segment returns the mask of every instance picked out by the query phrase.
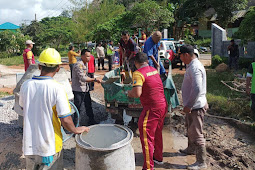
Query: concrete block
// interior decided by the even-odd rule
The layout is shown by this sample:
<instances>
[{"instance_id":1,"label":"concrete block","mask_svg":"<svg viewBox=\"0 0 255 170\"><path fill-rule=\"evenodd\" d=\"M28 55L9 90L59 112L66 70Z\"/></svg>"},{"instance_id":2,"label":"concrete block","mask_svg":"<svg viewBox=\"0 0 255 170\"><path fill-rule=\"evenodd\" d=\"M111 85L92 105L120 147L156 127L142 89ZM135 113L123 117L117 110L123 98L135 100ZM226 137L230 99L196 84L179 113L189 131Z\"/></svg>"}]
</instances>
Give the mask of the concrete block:
<instances>
[{"instance_id":1,"label":"concrete block","mask_svg":"<svg viewBox=\"0 0 255 170\"><path fill-rule=\"evenodd\" d=\"M227 39L227 35L226 30L222 28L216 24L212 24L212 31L211 29L212 37L212 56L217 55L218 55L222 56L223 54L223 49L222 44L223 46L223 41L226 41Z\"/></svg>"}]
</instances>

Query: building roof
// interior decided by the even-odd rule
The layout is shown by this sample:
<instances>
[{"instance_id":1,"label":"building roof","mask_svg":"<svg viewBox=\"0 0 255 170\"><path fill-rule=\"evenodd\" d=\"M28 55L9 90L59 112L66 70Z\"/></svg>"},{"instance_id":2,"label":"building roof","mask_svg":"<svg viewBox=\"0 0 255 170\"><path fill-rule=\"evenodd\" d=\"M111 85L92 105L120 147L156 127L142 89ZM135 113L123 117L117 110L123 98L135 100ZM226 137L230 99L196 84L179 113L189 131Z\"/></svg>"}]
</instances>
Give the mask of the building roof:
<instances>
[{"instance_id":1,"label":"building roof","mask_svg":"<svg viewBox=\"0 0 255 170\"><path fill-rule=\"evenodd\" d=\"M20 28L20 27L16 25L9 22L5 22L7 23L4 23L0 25L0 29L9 30L15 30Z\"/></svg>"},{"instance_id":2,"label":"building roof","mask_svg":"<svg viewBox=\"0 0 255 170\"><path fill-rule=\"evenodd\" d=\"M232 12L234 18L237 19L244 17L245 15L248 11L246 10L239 10L241 11L236 11ZM216 21L217 19L217 14L214 14L210 20L211 21Z\"/></svg>"}]
</instances>

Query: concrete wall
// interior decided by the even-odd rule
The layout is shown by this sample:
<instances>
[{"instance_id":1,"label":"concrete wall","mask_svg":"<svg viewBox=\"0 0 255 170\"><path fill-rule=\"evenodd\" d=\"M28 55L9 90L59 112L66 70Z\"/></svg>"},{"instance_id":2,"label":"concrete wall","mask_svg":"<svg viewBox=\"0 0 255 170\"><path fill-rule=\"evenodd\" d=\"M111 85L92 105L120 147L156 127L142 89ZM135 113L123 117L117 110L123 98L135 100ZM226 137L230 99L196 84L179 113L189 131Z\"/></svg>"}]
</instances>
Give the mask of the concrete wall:
<instances>
[{"instance_id":1,"label":"concrete wall","mask_svg":"<svg viewBox=\"0 0 255 170\"><path fill-rule=\"evenodd\" d=\"M222 56L223 52L223 41L226 41L227 40L226 31L227 30L225 30L216 24L212 24L212 28L211 32L212 36L212 56L217 55L218 55Z\"/></svg>"},{"instance_id":2,"label":"concrete wall","mask_svg":"<svg viewBox=\"0 0 255 170\"><path fill-rule=\"evenodd\" d=\"M212 24L212 28L211 32L212 38L212 56L217 55L226 57L230 57L229 56L227 48L230 44L230 42L231 41L227 40L226 34L226 30L225 30L217 25L218 24ZM248 44L243 45L241 41L242 40L235 40L235 42L239 47L239 55L240 57L251 58L255 58L255 42L248 42Z\"/></svg>"},{"instance_id":3,"label":"concrete wall","mask_svg":"<svg viewBox=\"0 0 255 170\"><path fill-rule=\"evenodd\" d=\"M247 49L247 54L244 55L248 58L255 58L255 42L248 42L247 48L246 51Z\"/></svg>"},{"instance_id":4,"label":"concrete wall","mask_svg":"<svg viewBox=\"0 0 255 170\"><path fill-rule=\"evenodd\" d=\"M226 40L228 41L223 41L222 49L223 53L221 56L229 57L227 56L229 56L227 48L230 44L230 41ZM241 57L245 57L244 52L244 48L242 44L241 45L241 40L235 40L235 42L239 47L239 56Z\"/></svg>"}]
</instances>

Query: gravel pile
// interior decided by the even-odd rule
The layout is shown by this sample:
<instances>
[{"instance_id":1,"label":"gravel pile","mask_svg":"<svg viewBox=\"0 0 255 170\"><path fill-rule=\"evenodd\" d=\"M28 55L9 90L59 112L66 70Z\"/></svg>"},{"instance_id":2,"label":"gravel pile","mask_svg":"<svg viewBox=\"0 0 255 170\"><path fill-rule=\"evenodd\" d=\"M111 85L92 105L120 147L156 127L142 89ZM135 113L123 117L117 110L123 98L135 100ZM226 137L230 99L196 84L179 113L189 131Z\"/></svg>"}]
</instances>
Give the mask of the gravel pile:
<instances>
[{"instance_id":1,"label":"gravel pile","mask_svg":"<svg viewBox=\"0 0 255 170\"><path fill-rule=\"evenodd\" d=\"M1 98L0 101L3 105L3 107L0 107L0 122L1 136L4 135L10 135L15 129L16 131L18 127L19 128L17 121L18 119L18 114L13 110L12 109L14 105L14 96L6 96L8 97Z\"/></svg>"}]
</instances>

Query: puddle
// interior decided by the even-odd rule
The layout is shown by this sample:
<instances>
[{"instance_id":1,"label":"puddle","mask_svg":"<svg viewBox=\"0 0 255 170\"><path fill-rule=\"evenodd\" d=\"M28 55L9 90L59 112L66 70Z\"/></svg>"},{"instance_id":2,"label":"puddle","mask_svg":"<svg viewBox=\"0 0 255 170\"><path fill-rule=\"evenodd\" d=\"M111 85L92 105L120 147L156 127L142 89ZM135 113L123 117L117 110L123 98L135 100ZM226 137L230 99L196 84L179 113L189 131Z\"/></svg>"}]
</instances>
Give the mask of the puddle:
<instances>
[{"instance_id":1,"label":"puddle","mask_svg":"<svg viewBox=\"0 0 255 170\"><path fill-rule=\"evenodd\" d=\"M179 149L183 149L187 147L187 137L186 137L179 133L170 129L168 126L165 126L163 130L163 158L164 164L162 165L155 165L154 169L157 170L163 170L168 169L172 170L179 169L187 169L187 166L194 163L195 161L195 156L186 156L178 151ZM138 170L142 169L143 163L142 148L141 146L139 137L135 137L137 138L134 138L132 143L135 151L136 157L136 170ZM139 133L138 131L137 129L137 133Z\"/></svg>"}]
</instances>

